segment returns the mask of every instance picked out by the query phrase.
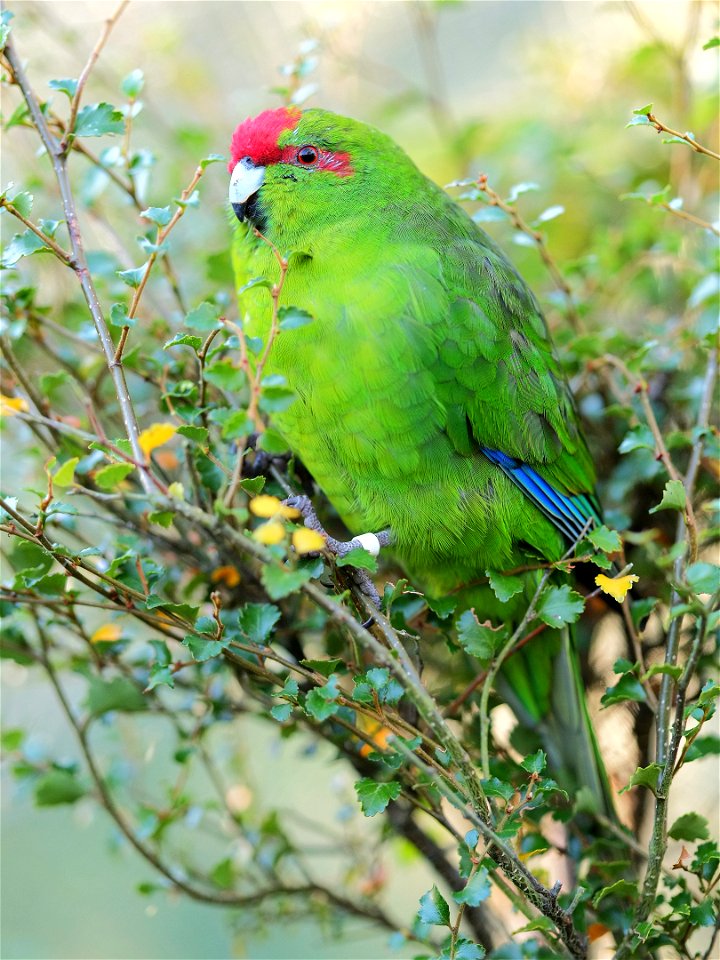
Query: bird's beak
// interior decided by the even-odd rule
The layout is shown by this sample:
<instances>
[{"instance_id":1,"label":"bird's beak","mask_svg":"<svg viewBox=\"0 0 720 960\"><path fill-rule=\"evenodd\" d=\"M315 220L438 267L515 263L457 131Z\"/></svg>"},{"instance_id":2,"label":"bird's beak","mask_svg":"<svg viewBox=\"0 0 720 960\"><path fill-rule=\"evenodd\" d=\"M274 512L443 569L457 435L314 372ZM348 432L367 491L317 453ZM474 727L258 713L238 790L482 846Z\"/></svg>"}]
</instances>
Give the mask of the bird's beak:
<instances>
[{"instance_id":1,"label":"bird's beak","mask_svg":"<svg viewBox=\"0 0 720 960\"><path fill-rule=\"evenodd\" d=\"M235 166L231 175L229 190L229 200L235 214L241 222L245 219L248 202L259 190L264 180L265 166L255 166L249 157L243 157Z\"/></svg>"}]
</instances>

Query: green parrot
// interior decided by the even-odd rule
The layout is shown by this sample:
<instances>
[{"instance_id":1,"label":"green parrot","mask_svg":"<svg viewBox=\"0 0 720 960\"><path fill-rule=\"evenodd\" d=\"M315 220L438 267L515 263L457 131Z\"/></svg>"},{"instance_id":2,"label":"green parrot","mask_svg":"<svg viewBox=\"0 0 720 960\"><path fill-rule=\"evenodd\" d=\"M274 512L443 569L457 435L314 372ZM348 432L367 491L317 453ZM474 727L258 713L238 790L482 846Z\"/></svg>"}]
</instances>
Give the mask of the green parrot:
<instances>
[{"instance_id":1,"label":"green parrot","mask_svg":"<svg viewBox=\"0 0 720 960\"><path fill-rule=\"evenodd\" d=\"M367 547L379 546L371 533L384 530L396 560L433 597L485 580L485 570L501 571L560 557L588 526L600 522L593 464L579 426L576 410L534 295L493 241L445 192L423 175L393 139L364 123L323 110L271 109L241 123L232 135L229 198L238 221L232 253L246 334L267 339L271 320L270 297L258 286L242 290L252 277L279 277L279 267L268 240L282 253L291 252L281 303L305 309L314 319L309 325L281 332L273 344L265 373L283 375L297 399L272 420L349 528ZM503 693L523 723L538 730L555 769L572 771L576 783L588 785L606 811L612 800L589 722L577 662L568 631L547 631L506 664ZM537 583L537 575L527 574L527 590L503 606L487 588L468 592L480 617L521 617Z\"/></svg>"}]
</instances>

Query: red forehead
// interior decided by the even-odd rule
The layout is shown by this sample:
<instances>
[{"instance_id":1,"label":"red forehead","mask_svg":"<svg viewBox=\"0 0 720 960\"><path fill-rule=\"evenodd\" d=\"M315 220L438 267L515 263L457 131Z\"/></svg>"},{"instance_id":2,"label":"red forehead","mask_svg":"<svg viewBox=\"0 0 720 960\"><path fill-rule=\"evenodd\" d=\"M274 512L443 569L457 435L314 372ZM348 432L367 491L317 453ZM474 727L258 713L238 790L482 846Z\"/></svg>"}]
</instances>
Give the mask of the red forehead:
<instances>
[{"instance_id":1,"label":"red forehead","mask_svg":"<svg viewBox=\"0 0 720 960\"><path fill-rule=\"evenodd\" d=\"M301 117L301 111L295 107L283 107L272 110L267 110L253 118L249 118L237 126L232 138L230 148L231 159L228 168L230 173L241 158L249 156L255 165L264 165L280 160L281 150L278 146L278 140L283 131L292 129Z\"/></svg>"}]
</instances>

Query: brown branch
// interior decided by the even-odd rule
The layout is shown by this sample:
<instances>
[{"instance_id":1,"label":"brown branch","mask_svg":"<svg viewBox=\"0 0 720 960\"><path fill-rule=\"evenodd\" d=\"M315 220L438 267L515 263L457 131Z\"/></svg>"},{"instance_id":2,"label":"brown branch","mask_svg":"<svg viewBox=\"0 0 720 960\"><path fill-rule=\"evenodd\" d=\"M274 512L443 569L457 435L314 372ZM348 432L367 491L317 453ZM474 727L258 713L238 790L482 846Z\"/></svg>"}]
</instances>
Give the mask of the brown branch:
<instances>
[{"instance_id":1,"label":"brown branch","mask_svg":"<svg viewBox=\"0 0 720 960\"><path fill-rule=\"evenodd\" d=\"M72 100L67 127L67 133L60 145L60 152L64 157L67 153L70 138L74 138L74 128L85 86L101 52L119 18L128 4L130 0L122 0L115 12L106 21L102 32L91 53L81 73L77 83L77 87Z\"/></svg>"},{"instance_id":2,"label":"brown branch","mask_svg":"<svg viewBox=\"0 0 720 960\"><path fill-rule=\"evenodd\" d=\"M44 233L37 225L25 217L14 205L11 201L4 197L0 196L0 208L4 208L21 222L44 243L47 248L62 262L67 266L76 269L74 261L71 255L67 252L49 236Z\"/></svg>"},{"instance_id":3,"label":"brown branch","mask_svg":"<svg viewBox=\"0 0 720 960\"><path fill-rule=\"evenodd\" d=\"M650 112L642 115L644 115L652 126L656 129L658 133L667 133L671 136L683 141L689 145L695 152L709 156L720 161L720 154L702 145L688 132L682 133L671 128L665 124Z\"/></svg>"},{"instance_id":4,"label":"brown branch","mask_svg":"<svg viewBox=\"0 0 720 960\"><path fill-rule=\"evenodd\" d=\"M580 326L580 320L572 291L560 269L548 250L543 234L526 222L514 205L506 203L495 190L489 187L487 174L480 174L476 181L477 188L488 196L488 205L497 207L507 214L516 229L530 237L534 242L541 258L558 289L562 294L566 302L567 317L575 333L579 332Z\"/></svg>"}]
</instances>

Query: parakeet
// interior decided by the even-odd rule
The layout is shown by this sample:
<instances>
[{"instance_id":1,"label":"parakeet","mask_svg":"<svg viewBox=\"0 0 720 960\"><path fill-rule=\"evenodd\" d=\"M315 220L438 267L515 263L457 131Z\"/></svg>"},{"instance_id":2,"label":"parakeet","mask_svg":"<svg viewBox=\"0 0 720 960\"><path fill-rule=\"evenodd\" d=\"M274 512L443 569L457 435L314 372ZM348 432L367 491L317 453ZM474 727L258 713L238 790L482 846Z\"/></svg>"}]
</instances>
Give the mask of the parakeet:
<instances>
[{"instance_id":1,"label":"parakeet","mask_svg":"<svg viewBox=\"0 0 720 960\"><path fill-rule=\"evenodd\" d=\"M587 526L600 521L593 464L579 426L576 410L535 297L494 242L442 189L425 177L394 140L364 123L320 109L279 108L242 122L232 135L229 198L239 222L233 242L233 259L239 290L254 276L278 277L278 264L267 240L290 259L280 302L307 310L311 324L281 332L273 345L266 372L283 376L297 399L272 417L274 423L354 534L390 530L393 555L429 594L437 596L484 579L486 573L559 558ZM528 723L562 738L565 723L566 748L587 753L587 770L579 776L601 795L605 790L567 635L548 630L536 641L555 656L555 673L570 690L565 721L547 721L548 705L558 698L552 675L516 677L514 706ZM240 295L240 310L248 334L266 340L272 315L268 291L252 286ZM509 616L487 590L487 615ZM516 599L521 614L537 580L529 574L527 591ZM573 743L571 725L582 729Z\"/></svg>"}]
</instances>

